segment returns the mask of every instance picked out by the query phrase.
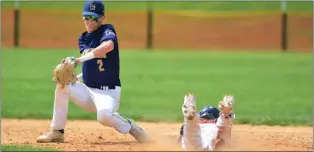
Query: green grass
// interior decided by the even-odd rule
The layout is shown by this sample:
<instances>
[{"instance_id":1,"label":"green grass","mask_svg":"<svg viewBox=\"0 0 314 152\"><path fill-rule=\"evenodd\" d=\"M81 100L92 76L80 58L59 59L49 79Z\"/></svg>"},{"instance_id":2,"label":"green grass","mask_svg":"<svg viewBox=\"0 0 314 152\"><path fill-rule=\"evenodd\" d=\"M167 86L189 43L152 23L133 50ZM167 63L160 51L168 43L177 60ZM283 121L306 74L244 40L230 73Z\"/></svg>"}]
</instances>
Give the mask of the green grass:
<instances>
[{"instance_id":1,"label":"green grass","mask_svg":"<svg viewBox=\"0 0 314 152\"><path fill-rule=\"evenodd\" d=\"M250 1L244 2L245 1L239 2L230 2L224 1L226 2L150 2L150 6L155 9L161 10L181 10L185 9L192 10L217 11L260 11L281 10L281 4L279 1L267 2ZM20 5L23 8L31 8L52 9L80 9L81 11L84 2L42 2L37 2L21 2ZM148 6L146 2L105 2L106 10L145 10ZM313 8L313 3L309 1L307 2L292 2L287 2L287 7L288 11L298 11L312 12ZM13 7L14 2L2 2L2 7Z\"/></svg>"},{"instance_id":2,"label":"green grass","mask_svg":"<svg viewBox=\"0 0 314 152\"><path fill-rule=\"evenodd\" d=\"M58 151L58 150L50 148L46 148L36 147L30 146L14 145L2 145L1 149L3 150L1 151Z\"/></svg>"},{"instance_id":3,"label":"green grass","mask_svg":"<svg viewBox=\"0 0 314 152\"><path fill-rule=\"evenodd\" d=\"M191 91L198 96L198 108L207 105L217 105L218 101L226 94L234 94L236 98L235 112L237 116L236 123L243 123L279 125L303 124L308 125L312 124L312 70L311 53L290 53L224 52L213 52L189 51L183 52L173 51L131 51L121 51L121 72L122 88L121 105L119 111L121 115L139 120L152 121L182 121L181 106L184 94ZM2 118L41 118L52 119L54 89L55 85L51 81L52 71L62 58L68 56L78 55L78 51L59 49L54 51L29 49L3 49L2 54ZM96 119L96 114L86 112L76 106L71 102L68 115L69 119Z\"/></svg>"}]
</instances>

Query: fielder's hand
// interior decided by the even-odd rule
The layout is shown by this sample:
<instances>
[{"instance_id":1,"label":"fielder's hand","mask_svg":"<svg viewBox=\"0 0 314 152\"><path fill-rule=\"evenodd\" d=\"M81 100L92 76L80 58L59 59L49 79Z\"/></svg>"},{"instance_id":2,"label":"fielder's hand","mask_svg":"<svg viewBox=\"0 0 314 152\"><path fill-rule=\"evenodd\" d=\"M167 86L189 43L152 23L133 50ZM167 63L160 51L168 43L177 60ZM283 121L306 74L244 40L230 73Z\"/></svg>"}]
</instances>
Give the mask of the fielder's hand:
<instances>
[{"instance_id":1,"label":"fielder's hand","mask_svg":"<svg viewBox=\"0 0 314 152\"><path fill-rule=\"evenodd\" d=\"M75 84L75 83L77 80L75 68L77 63L74 57L69 57L67 58L62 60L62 62L56 66L56 67L53 71L53 76L52 81L56 83L57 84L61 85L61 88L63 88L69 84Z\"/></svg>"}]
</instances>

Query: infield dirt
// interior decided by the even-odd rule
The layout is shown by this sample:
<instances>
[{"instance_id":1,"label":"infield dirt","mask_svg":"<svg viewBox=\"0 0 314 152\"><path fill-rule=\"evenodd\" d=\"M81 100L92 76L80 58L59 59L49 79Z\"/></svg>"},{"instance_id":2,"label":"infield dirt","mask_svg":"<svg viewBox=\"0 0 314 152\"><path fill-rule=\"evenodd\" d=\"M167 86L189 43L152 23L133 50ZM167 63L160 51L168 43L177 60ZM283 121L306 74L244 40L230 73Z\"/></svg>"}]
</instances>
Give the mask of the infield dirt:
<instances>
[{"instance_id":1,"label":"infield dirt","mask_svg":"<svg viewBox=\"0 0 314 152\"><path fill-rule=\"evenodd\" d=\"M54 148L61 150L84 151L137 151L142 150L146 151L167 150L182 150L180 145L176 144L175 140L180 128L180 123L156 123L138 122L138 124L145 128L149 133L153 140L151 143L140 144L131 136L129 134L125 135L119 133L111 128L103 126L96 121L84 120L68 120L65 132L65 143L52 143L46 144L40 143L36 143L36 139L40 133L46 131L49 126L50 120L8 119L2 119L1 133L2 135L2 144L15 145L23 145ZM264 126L239 125L235 124L233 129L232 138L232 149L226 148L221 150L269 150L292 151L302 150L303 151L313 151L313 131L312 127L301 127Z\"/></svg>"}]
</instances>

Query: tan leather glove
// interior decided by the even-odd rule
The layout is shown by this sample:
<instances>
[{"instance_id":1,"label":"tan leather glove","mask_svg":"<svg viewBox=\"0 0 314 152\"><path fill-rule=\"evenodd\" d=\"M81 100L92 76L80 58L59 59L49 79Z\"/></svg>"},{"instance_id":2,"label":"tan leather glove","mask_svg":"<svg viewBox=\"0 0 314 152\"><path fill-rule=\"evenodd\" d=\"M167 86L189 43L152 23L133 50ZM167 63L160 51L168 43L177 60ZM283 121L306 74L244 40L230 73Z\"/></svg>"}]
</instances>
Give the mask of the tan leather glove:
<instances>
[{"instance_id":1,"label":"tan leather glove","mask_svg":"<svg viewBox=\"0 0 314 152\"><path fill-rule=\"evenodd\" d=\"M74 57L68 57L68 58L64 60L59 64L56 67L53 71L53 74L52 81L56 83L57 84L61 85L61 88L63 88L69 84L75 84L77 80L75 68L76 68L76 61Z\"/></svg>"}]
</instances>

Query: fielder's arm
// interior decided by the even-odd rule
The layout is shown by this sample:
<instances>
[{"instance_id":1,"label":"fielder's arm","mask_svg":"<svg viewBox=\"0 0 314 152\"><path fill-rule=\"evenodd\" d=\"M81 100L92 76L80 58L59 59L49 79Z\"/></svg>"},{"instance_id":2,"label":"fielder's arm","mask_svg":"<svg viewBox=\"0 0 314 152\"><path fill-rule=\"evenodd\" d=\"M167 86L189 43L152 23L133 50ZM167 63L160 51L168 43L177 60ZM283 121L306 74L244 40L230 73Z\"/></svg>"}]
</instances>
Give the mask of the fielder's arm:
<instances>
[{"instance_id":1,"label":"fielder's arm","mask_svg":"<svg viewBox=\"0 0 314 152\"><path fill-rule=\"evenodd\" d=\"M111 40L107 40L109 41L105 41L100 44L102 45L100 45L84 55L78 58L76 58L76 60L77 64L90 60L94 58L101 58L105 56L106 54L114 49L114 42Z\"/></svg>"},{"instance_id":2,"label":"fielder's arm","mask_svg":"<svg viewBox=\"0 0 314 152\"><path fill-rule=\"evenodd\" d=\"M94 48L88 48L90 49L86 49L81 52L81 56L82 56L92 51Z\"/></svg>"}]
</instances>

